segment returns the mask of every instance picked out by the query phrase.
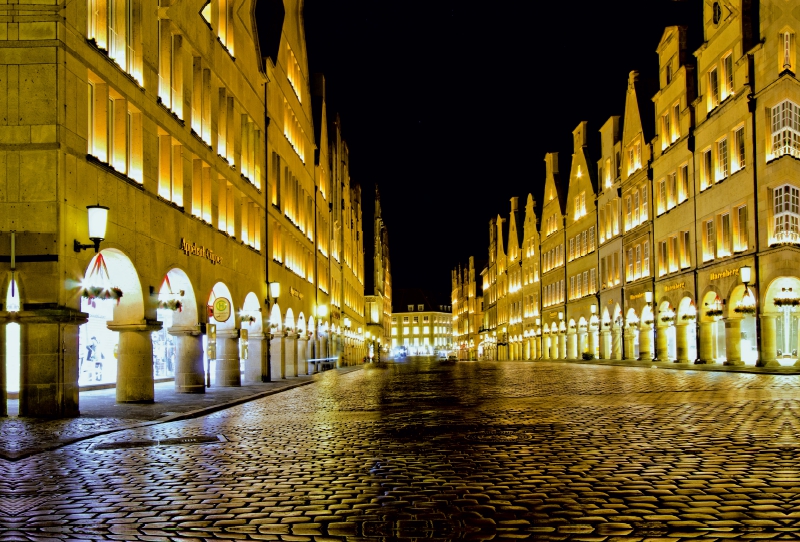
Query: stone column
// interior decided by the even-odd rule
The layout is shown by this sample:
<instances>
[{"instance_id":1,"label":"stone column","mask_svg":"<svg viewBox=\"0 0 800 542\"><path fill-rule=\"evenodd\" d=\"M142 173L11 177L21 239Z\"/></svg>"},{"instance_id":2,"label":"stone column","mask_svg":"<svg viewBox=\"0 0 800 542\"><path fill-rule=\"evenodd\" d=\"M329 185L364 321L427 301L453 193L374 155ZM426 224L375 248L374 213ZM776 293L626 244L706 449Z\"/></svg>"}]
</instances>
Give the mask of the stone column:
<instances>
[{"instance_id":1,"label":"stone column","mask_svg":"<svg viewBox=\"0 0 800 542\"><path fill-rule=\"evenodd\" d=\"M692 323L681 322L683 323L676 323L676 358L675 363L689 363L689 333L690 325L695 325Z\"/></svg>"},{"instance_id":2,"label":"stone column","mask_svg":"<svg viewBox=\"0 0 800 542\"><path fill-rule=\"evenodd\" d=\"M266 374L263 369L266 360L261 359L265 357L266 348L265 341L266 337L264 334L248 333L248 357L244 362L245 366L244 371L244 380L248 383L262 382L262 375Z\"/></svg>"},{"instance_id":3,"label":"stone column","mask_svg":"<svg viewBox=\"0 0 800 542\"><path fill-rule=\"evenodd\" d=\"M599 332L597 328L592 328L588 335L588 340L589 342L588 347L588 351L592 354L594 358L599 358L599 343L598 336Z\"/></svg>"},{"instance_id":4,"label":"stone column","mask_svg":"<svg viewBox=\"0 0 800 542\"><path fill-rule=\"evenodd\" d=\"M567 335L566 331L559 333L559 354L558 358L563 360L567 359Z\"/></svg>"},{"instance_id":5,"label":"stone column","mask_svg":"<svg viewBox=\"0 0 800 542\"><path fill-rule=\"evenodd\" d=\"M309 375L307 359L307 345L308 341L307 336L304 332L297 338L297 364L296 364L298 375Z\"/></svg>"},{"instance_id":6,"label":"stone column","mask_svg":"<svg viewBox=\"0 0 800 542\"><path fill-rule=\"evenodd\" d=\"M241 386L241 376L239 352L238 329L218 329L216 345L217 346L216 369L216 386L223 387L236 387Z\"/></svg>"},{"instance_id":7,"label":"stone column","mask_svg":"<svg viewBox=\"0 0 800 542\"><path fill-rule=\"evenodd\" d=\"M117 402L154 402L153 353L151 333L161 329L161 322L153 321L146 321L140 324L117 324L109 322L107 327L111 330L119 333L119 349L118 347L116 398Z\"/></svg>"},{"instance_id":8,"label":"stone column","mask_svg":"<svg viewBox=\"0 0 800 542\"><path fill-rule=\"evenodd\" d=\"M612 348L611 346L613 360L622 360L623 358L622 345L623 347L622 335L622 331L621 327L617 326L617 327L612 328Z\"/></svg>"},{"instance_id":9,"label":"stone column","mask_svg":"<svg viewBox=\"0 0 800 542\"><path fill-rule=\"evenodd\" d=\"M644 361L650 361L653 359L651 350L653 329L646 323L639 331L639 360Z\"/></svg>"},{"instance_id":10,"label":"stone column","mask_svg":"<svg viewBox=\"0 0 800 542\"><path fill-rule=\"evenodd\" d=\"M542 335L542 359L550 359L551 348L551 338L549 334L545 335Z\"/></svg>"},{"instance_id":11,"label":"stone column","mask_svg":"<svg viewBox=\"0 0 800 542\"><path fill-rule=\"evenodd\" d=\"M578 336L575 330L570 328L567 333L567 355L566 359L577 359L577 350Z\"/></svg>"},{"instance_id":12,"label":"stone column","mask_svg":"<svg viewBox=\"0 0 800 542\"><path fill-rule=\"evenodd\" d=\"M7 416L7 396L6 373L6 335L7 313L3 312L0 312L0 417Z\"/></svg>"},{"instance_id":13,"label":"stone column","mask_svg":"<svg viewBox=\"0 0 800 542\"><path fill-rule=\"evenodd\" d=\"M713 364L714 362L713 356L714 348L713 326L717 323L704 321L700 323L700 341L699 358L696 362L696 364Z\"/></svg>"},{"instance_id":14,"label":"stone column","mask_svg":"<svg viewBox=\"0 0 800 542\"><path fill-rule=\"evenodd\" d=\"M19 412L20 416L51 418L56 417L71 417L79 415L79 346L78 337L79 325L85 323L88 318L86 314L70 308L49 309L51 310L23 311L15 313L15 319L20 325L20 377ZM5 339L0 342L3 362L2 411L6 414ZM5 338L7 318L1 318L0 323Z\"/></svg>"},{"instance_id":15,"label":"stone column","mask_svg":"<svg viewBox=\"0 0 800 542\"><path fill-rule=\"evenodd\" d=\"M270 351L271 376L272 380L277 380L286 378L284 358L285 348L285 337L282 331L275 329L275 333L271 334Z\"/></svg>"},{"instance_id":16,"label":"stone column","mask_svg":"<svg viewBox=\"0 0 800 542\"><path fill-rule=\"evenodd\" d=\"M202 335L198 326L174 326L168 329L168 333L175 338L175 357L176 361L175 374L175 391L179 393L205 393L205 370L203 364L203 348Z\"/></svg>"},{"instance_id":17,"label":"stone column","mask_svg":"<svg viewBox=\"0 0 800 542\"><path fill-rule=\"evenodd\" d=\"M760 346L759 349L759 358L757 366L766 367L779 366L777 359L777 329L776 320L779 314L773 313L766 313L760 315L761 323L760 337L756 337Z\"/></svg>"},{"instance_id":18,"label":"stone column","mask_svg":"<svg viewBox=\"0 0 800 542\"><path fill-rule=\"evenodd\" d=\"M623 344L624 348L623 355L624 359L635 359L635 334L635 327L626 327L623 333Z\"/></svg>"},{"instance_id":19,"label":"stone column","mask_svg":"<svg viewBox=\"0 0 800 542\"><path fill-rule=\"evenodd\" d=\"M668 334L669 325L656 326L656 359L659 361L669 361Z\"/></svg>"},{"instance_id":20,"label":"stone column","mask_svg":"<svg viewBox=\"0 0 800 542\"><path fill-rule=\"evenodd\" d=\"M297 377L297 334L291 333L285 337L284 347L285 355L284 353L285 376L288 377Z\"/></svg>"},{"instance_id":21,"label":"stone column","mask_svg":"<svg viewBox=\"0 0 800 542\"><path fill-rule=\"evenodd\" d=\"M732 366L745 365L741 358L741 318L725 318L726 338L726 360L723 364Z\"/></svg>"},{"instance_id":22,"label":"stone column","mask_svg":"<svg viewBox=\"0 0 800 542\"><path fill-rule=\"evenodd\" d=\"M600 335L599 348L600 346L599 358L602 359L607 360L611 359L611 333L610 329L605 327L600 330Z\"/></svg>"},{"instance_id":23,"label":"stone column","mask_svg":"<svg viewBox=\"0 0 800 542\"><path fill-rule=\"evenodd\" d=\"M313 335L312 335L307 342L306 355L306 363L307 367L306 374L313 374L313 362L308 361L317 357L315 352L316 346L316 341Z\"/></svg>"}]
</instances>

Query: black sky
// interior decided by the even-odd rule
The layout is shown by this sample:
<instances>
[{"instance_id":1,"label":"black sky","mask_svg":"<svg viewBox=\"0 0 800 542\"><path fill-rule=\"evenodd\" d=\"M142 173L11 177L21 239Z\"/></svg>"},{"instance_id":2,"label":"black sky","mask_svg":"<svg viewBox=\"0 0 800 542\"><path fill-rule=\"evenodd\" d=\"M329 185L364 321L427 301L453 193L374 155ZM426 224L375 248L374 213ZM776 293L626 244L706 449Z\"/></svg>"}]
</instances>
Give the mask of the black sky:
<instances>
[{"instance_id":1,"label":"black sky","mask_svg":"<svg viewBox=\"0 0 800 542\"><path fill-rule=\"evenodd\" d=\"M562 171L569 167L572 131L582 119L589 121L590 157L595 160L599 151L599 128L610 115L622 115L629 71L638 70L644 78L657 76L658 60L655 50L666 25L689 24L691 43L702 42L702 5L700 0L673 1L667 0L477 2L445 0L407 0L401 3L382 0L305 0L305 23L310 69L326 75L329 113L339 111L351 158L351 178L363 187L366 261L371 258L373 184L379 184L389 234L394 288L422 287L448 295L451 269L472 255L484 260L488 251L488 220L497 214L508 215L511 196L541 198L545 152L559 151Z\"/></svg>"}]
</instances>

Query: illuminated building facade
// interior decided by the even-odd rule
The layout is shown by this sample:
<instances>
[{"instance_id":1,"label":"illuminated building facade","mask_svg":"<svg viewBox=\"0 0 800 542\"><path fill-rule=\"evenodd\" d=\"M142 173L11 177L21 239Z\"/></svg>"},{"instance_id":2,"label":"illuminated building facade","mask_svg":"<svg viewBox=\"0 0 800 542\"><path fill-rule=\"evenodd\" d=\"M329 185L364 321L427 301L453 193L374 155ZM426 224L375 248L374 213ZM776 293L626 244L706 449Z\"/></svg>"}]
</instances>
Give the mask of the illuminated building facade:
<instances>
[{"instance_id":1,"label":"illuminated building facade","mask_svg":"<svg viewBox=\"0 0 800 542\"><path fill-rule=\"evenodd\" d=\"M0 389L19 395L20 414L31 416L77 416L80 387L114 384L120 402L152 402L155 379L173 379L178 392L203 393L207 385L224 386L306 373L310 357L339 357L343 328L333 312L348 314L356 327L363 326L363 256L359 191L346 173L346 148L338 131L325 130L324 85L311 85L299 0L212 0L196 11L176 0L142 1L82 0L25 11L19 29L2 35L10 54L0 59L0 71L12 81L0 91L2 106L13 113L0 122L0 161L14 165L0 179L0 288L0 359L9 378ZM352 337L350 362L362 359L363 337ZM94 218L105 211L104 232L94 232ZM270 295L270 282L281 284L278 299ZM88 236L100 250L82 250ZM8 16L20 15L17 4L9 4Z\"/></svg>"},{"instance_id":2,"label":"illuminated building facade","mask_svg":"<svg viewBox=\"0 0 800 542\"><path fill-rule=\"evenodd\" d=\"M796 308L800 303L800 161L800 85L797 78L797 20L776 0L758 3L742 0L732 3L710 2L703 3L703 44L692 56L687 49L686 27L667 27L658 45L659 75L652 87L634 71L629 76L623 117L610 117L600 130L601 146L596 170L590 168L585 149L585 124L573 132L575 147L569 177L561 182L556 154L547 154L538 250L522 250L523 308L526 302L525 266L540 263L538 290L542 310L532 336L540 338L533 359L575 359L584 357L730 364L787 365L799 362L800 341ZM513 239L505 235L501 217L491 220L489 265L482 271L485 305L482 344L501 346L507 329L515 330L517 301ZM510 359L519 357L512 347ZM496 359L507 359L501 350Z\"/></svg>"},{"instance_id":3,"label":"illuminated building facade","mask_svg":"<svg viewBox=\"0 0 800 542\"><path fill-rule=\"evenodd\" d=\"M483 323L479 331L480 339L478 350L479 359L488 360L497 360L497 300L498 296L497 281L497 224L496 219L492 218L489 223L489 246L488 263L481 272L481 278L483 286Z\"/></svg>"},{"instance_id":4,"label":"illuminated building facade","mask_svg":"<svg viewBox=\"0 0 800 542\"><path fill-rule=\"evenodd\" d=\"M474 257L470 257L466 267L454 269L451 273L451 298L452 314L453 344L458 360L478 360L478 348L480 341L479 331L483 321L483 297L478 289L478 280Z\"/></svg>"},{"instance_id":5,"label":"illuminated building facade","mask_svg":"<svg viewBox=\"0 0 800 542\"><path fill-rule=\"evenodd\" d=\"M367 340L371 343L374 357L376 345L385 354L389 353L391 330L392 291L391 280L391 269L389 255L388 230L383 220L380 193L376 184L374 215L373 285L374 293L365 297L366 311L366 327L368 335Z\"/></svg>"},{"instance_id":6,"label":"illuminated building facade","mask_svg":"<svg viewBox=\"0 0 800 542\"><path fill-rule=\"evenodd\" d=\"M522 270L522 317L523 327L520 359L530 360L539 357L541 349L541 338L539 331L541 322L540 303L540 265L538 221L535 209L537 204L530 193L526 201L524 218L522 252L520 265Z\"/></svg>"},{"instance_id":7,"label":"illuminated building facade","mask_svg":"<svg viewBox=\"0 0 800 542\"><path fill-rule=\"evenodd\" d=\"M439 302L431 295L419 289L403 289L395 291L394 304L391 319L391 337L392 355L433 355L442 352L450 352L453 348L453 329L452 306L445 301Z\"/></svg>"}]
</instances>

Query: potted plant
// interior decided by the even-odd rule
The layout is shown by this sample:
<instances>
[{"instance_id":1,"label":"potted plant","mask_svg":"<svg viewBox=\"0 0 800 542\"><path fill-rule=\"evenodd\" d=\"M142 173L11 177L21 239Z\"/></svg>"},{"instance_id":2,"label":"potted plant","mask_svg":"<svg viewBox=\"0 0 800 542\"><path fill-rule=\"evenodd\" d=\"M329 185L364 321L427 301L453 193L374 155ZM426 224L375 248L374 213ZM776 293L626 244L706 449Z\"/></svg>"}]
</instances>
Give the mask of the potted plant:
<instances>
[{"instance_id":1,"label":"potted plant","mask_svg":"<svg viewBox=\"0 0 800 542\"><path fill-rule=\"evenodd\" d=\"M256 318L252 315L251 315L244 314L240 315L240 322L250 324L252 324L256 322Z\"/></svg>"},{"instance_id":2,"label":"potted plant","mask_svg":"<svg viewBox=\"0 0 800 542\"><path fill-rule=\"evenodd\" d=\"M163 300L159 301L157 307L158 309L175 311L182 312L182 302L177 299L170 299L168 300Z\"/></svg>"},{"instance_id":3,"label":"potted plant","mask_svg":"<svg viewBox=\"0 0 800 542\"><path fill-rule=\"evenodd\" d=\"M654 320L650 319L646 320L645 319L642 323L645 325L652 325L654 322Z\"/></svg>"},{"instance_id":4,"label":"potted plant","mask_svg":"<svg viewBox=\"0 0 800 542\"><path fill-rule=\"evenodd\" d=\"M675 319L674 315L665 315L660 318L661 322L668 324L670 324L674 323Z\"/></svg>"},{"instance_id":5,"label":"potted plant","mask_svg":"<svg viewBox=\"0 0 800 542\"><path fill-rule=\"evenodd\" d=\"M734 312L738 314L747 315L754 315L756 310L754 306L738 306L734 308Z\"/></svg>"},{"instance_id":6,"label":"potted plant","mask_svg":"<svg viewBox=\"0 0 800 542\"><path fill-rule=\"evenodd\" d=\"M724 311L720 308L710 308L705 311L705 315L709 317L717 318L722 316Z\"/></svg>"},{"instance_id":7,"label":"potted plant","mask_svg":"<svg viewBox=\"0 0 800 542\"><path fill-rule=\"evenodd\" d=\"M786 306L793 307L797 307L800 303L800 298L790 297L773 297L773 302L776 307L782 307Z\"/></svg>"},{"instance_id":8,"label":"potted plant","mask_svg":"<svg viewBox=\"0 0 800 542\"><path fill-rule=\"evenodd\" d=\"M685 314L681 317L682 319L683 320L688 322L691 321L695 321L696 319L696 314Z\"/></svg>"},{"instance_id":9,"label":"potted plant","mask_svg":"<svg viewBox=\"0 0 800 542\"><path fill-rule=\"evenodd\" d=\"M95 302L97 300L116 300L118 306L123 295L123 293L121 289L117 287L106 288L98 286L90 286L82 289L80 292L81 297L85 298L91 303L92 307L96 307Z\"/></svg>"}]
</instances>

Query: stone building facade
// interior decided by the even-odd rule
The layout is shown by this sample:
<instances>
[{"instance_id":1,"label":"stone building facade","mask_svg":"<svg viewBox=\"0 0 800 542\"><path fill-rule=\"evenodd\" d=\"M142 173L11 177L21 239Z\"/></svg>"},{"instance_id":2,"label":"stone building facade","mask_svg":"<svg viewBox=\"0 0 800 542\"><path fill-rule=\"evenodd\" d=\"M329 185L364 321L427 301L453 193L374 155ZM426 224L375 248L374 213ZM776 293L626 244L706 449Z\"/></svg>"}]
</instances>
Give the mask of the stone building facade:
<instances>
[{"instance_id":1,"label":"stone building facade","mask_svg":"<svg viewBox=\"0 0 800 542\"><path fill-rule=\"evenodd\" d=\"M797 37L800 21L777 0L761 2L703 3L703 43L697 51L688 51L686 26L666 27L657 46L659 69L658 81L643 80L636 71L629 74L623 117L610 117L601 129L596 170L590 170L584 123L573 133L575 146L568 178L559 179L557 154L547 154L537 251L522 250L522 267L539 262L542 279L533 285L541 301L540 318L533 329L524 328L540 347L521 350L523 359L576 359L584 357L769 366L799 363L800 247L800 175L800 85L797 78ZM493 226L490 238L490 264L484 272L484 291L494 287L493 257L497 258L497 288L487 302L485 340L503 335L499 317L492 329L488 308L515 307L514 279L508 288L499 288L501 275L511 276L512 264L501 248L514 246L505 229ZM585 250L582 231L588 232Z\"/></svg>"},{"instance_id":2,"label":"stone building facade","mask_svg":"<svg viewBox=\"0 0 800 542\"><path fill-rule=\"evenodd\" d=\"M337 122L328 122L324 104L324 83L313 85L308 69L300 0L213 0L209 2L82 0L68 3L33 2L8 5L9 27L0 59L0 73L7 82L0 91L0 160L4 172L0 180L0 363L14 380L0 382L3 394L19 385L20 415L69 416L78 415L80 387L115 384L118 402L153 402L155 379L174 379L178 392L203 393L207 386L237 386L246 381L306 374L311 357L336 357L347 363L363 359L364 340L350 330L363 328L364 312L360 190L349 178L346 148ZM107 225L98 249L82 249L90 235L89 216L107 210ZM279 298L271 297L269 283L280 284ZM343 327L344 315L354 324Z\"/></svg>"}]
</instances>

